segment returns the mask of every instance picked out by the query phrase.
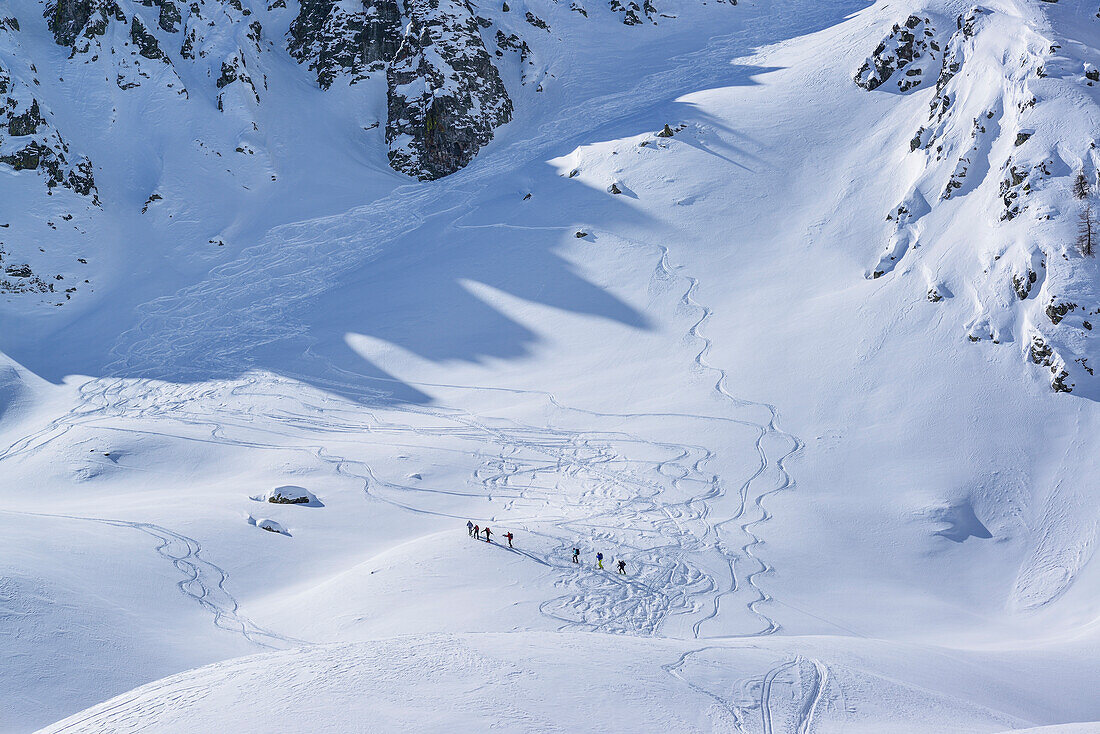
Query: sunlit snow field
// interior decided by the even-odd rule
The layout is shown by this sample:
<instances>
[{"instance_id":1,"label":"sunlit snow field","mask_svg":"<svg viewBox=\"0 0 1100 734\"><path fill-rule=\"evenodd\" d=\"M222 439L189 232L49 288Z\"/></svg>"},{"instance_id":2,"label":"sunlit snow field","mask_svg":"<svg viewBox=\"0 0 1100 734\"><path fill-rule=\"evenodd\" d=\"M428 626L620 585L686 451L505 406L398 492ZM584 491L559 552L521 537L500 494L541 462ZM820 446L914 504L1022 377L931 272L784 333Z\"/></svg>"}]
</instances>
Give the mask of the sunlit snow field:
<instances>
[{"instance_id":1,"label":"sunlit snow field","mask_svg":"<svg viewBox=\"0 0 1100 734\"><path fill-rule=\"evenodd\" d=\"M1100 718L1100 575L1095 564L1100 408L1088 388L1067 396L1050 390L1050 373L1024 359L1025 323L1002 323L999 343L967 340L995 217L984 189L964 193L922 220L915 248L880 278L870 277L892 232L885 216L920 183L908 141L927 118L931 87L904 94L858 89L851 77L894 23L927 11L948 34L971 4L785 0L661 5L673 18L635 28L543 0L528 1L553 28L538 48L543 92L509 83L517 115L464 171L431 183L398 176L364 137L341 139L340 116L369 101L369 90L336 87L326 95L296 80L297 64L273 53L267 147L276 184L214 179L223 164L179 152L196 133L165 104L90 126L82 143L104 165L100 195L141 207L146 180L172 191L181 223L140 221L107 204L78 241L99 275L96 292L64 309L3 299L0 320L0 731L447 731L468 727L506 731L997 732L1080 722L1044 733L1100 732ZM989 0L991 35L1023 23L1060 40L1072 32L1100 60L1096 3ZM64 49L50 49L38 3L12 0L28 38L39 37L43 84L66 74ZM1096 131L1092 108L1045 133L1075 143ZM989 63L965 77L974 95L1002 93ZM117 100L89 95L75 114L106 121ZM301 486L315 502L270 504L266 492ZM467 520L493 528L492 544L467 536ZM233 236L213 251L204 221ZM238 124L229 119L209 139L231 141ZM952 296L931 303L930 283Z\"/></svg>"}]
</instances>

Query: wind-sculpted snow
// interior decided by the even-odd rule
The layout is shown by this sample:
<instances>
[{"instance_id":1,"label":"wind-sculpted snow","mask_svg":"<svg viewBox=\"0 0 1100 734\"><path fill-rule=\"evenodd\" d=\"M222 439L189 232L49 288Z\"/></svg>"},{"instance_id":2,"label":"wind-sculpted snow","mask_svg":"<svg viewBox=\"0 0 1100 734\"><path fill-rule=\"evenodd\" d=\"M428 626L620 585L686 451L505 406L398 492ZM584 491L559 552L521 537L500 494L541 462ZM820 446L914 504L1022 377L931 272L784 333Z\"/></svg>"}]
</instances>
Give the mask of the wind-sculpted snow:
<instances>
[{"instance_id":1,"label":"wind-sculpted snow","mask_svg":"<svg viewBox=\"0 0 1100 734\"><path fill-rule=\"evenodd\" d=\"M432 706L461 709L464 725L492 725L518 732L557 730L627 732L649 730L695 732L732 730L752 734L803 734L831 727L850 729L876 725L869 713L839 704L841 692L872 684L884 692L878 707L890 713L881 721L892 733L994 731L1020 722L943 693L933 697L934 705L920 706L914 702L927 692L893 683L856 662L832 667L777 645L759 649L734 642L694 648L672 640L646 644L620 636L521 634L444 635L333 645L273 653L212 665L149 684L43 729L43 733L108 731L129 732L151 727L167 732L209 727L277 728L295 733L345 728L350 724L388 730L449 731L455 723ZM296 715L307 701L314 712L307 723ZM562 698L578 704L561 710ZM723 679L737 682L733 688L720 685Z\"/></svg>"}]
</instances>

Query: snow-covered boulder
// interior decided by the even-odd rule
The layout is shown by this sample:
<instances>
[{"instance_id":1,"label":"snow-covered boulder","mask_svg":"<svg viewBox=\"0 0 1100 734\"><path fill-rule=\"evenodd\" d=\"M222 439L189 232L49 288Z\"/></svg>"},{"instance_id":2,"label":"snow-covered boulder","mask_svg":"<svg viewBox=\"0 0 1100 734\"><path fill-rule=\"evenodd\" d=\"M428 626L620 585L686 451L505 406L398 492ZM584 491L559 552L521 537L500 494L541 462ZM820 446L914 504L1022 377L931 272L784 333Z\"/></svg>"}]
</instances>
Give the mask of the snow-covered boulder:
<instances>
[{"instance_id":1,"label":"snow-covered boulder","mask_svg":"<svg viewBox=\"0 0 1100 734\"><path fill-rule=\"evenodd\" d=\"M321 505L316 496L308 490L302 487L294 485L285 485L270 490L263 496L263 500L269 503L276 504L290 504Z\"/></svg>"},{"instance_id":2,"label":"snow-covered boulder","mask_svg":"<svg viewBox=\"0 0 1100 734\"><path fill-rule=\"evenodd\" d=\"M258 518L256 519L250 518L252 524L259 529L274 533L290 536L289 532L278 522L274 520L266 518Z\"/></svg>"}]
</instances>

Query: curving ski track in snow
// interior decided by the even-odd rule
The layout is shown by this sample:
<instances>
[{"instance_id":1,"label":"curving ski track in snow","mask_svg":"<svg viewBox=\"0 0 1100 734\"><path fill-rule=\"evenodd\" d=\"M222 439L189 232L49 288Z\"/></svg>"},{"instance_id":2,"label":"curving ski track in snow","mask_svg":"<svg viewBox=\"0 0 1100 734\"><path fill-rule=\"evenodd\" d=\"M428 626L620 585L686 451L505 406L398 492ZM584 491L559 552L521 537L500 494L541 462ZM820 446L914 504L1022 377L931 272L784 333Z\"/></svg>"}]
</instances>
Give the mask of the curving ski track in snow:
<instances>
[{"instance_id":1,"label":"curving ski track in snow","mask_svg":"<svg viewBox=\"0 0 1100 734\"><path fill-rule=\"evenodd\" d=\"M662 666L666 673L680 681L693 690L712 699L725 722L712 722L716 730L724 730L730 724L743 734L759 731L763 734L812 734L829 685L829 669L820 661L799 656L775 664L761 676L741 681L747 690L755 693L755 700L749 705L735 703L730 696L732 689L728 686L723 686L724 695L692 680L685 668L693 657L711 650L725 650L719 646L707 646L684 652L677 660Z\"/></svg>"},{"instance_id":2,"label":"curving ski track in snow","mask_svg":"<svg viewBox=\"0 0 1100 734\"><path fill-rule=\"evenodd\" d=\"M786 467L786 463L804 448L803 440L779 428L779 413L775 405L744 400L731 393L728 388L729 375L725 369L713 365L708 358L714 342L704 334L704 326L713 317L713 311L697 300L699 279L685 275L690 285L682 297L682 304L700 312L699 318L690 329L688 334L702 344L694 359L699 368L716 376L713 388L723 399L737 408L764 407L768 412L771 420L765 425L756 424L759 430L754 447L760 458L760 466L739 488L741 508L734 516L716 526L719 533L723 525L740 521L740 529L751 539L739 549L758 566L743 578L758 597L747 606L765 623L759 634L771 634L779 630L779 624L760 609L771 597L757 584L758 578L773 569L754 552L762 540L752 530L772 517L763 503L769 495L794 487L794 482ZM751 489L773 464L764 447L764 443L770 437L778 437L791 443L791 448L773 462L778 476L778 483L753 497L752 504L759 514L749 519L744 518ZM737 590L736 571L733 585L725 592L715 596L713 613L707 618L697 621L694 627L695 636L699 638L703 623L717 616L722 597ZM669 262L667 248L662 247L661 270L672 275L673 269ZM731 569L735 562L731 557Z\"/></svg>"},{"instance_id":3,"label":"curving ski track in snow","mask_svg":"<svg viewBox=\"0 0 1100 734\"><path fill-rule=\"evenodd\" d=\"M240 635L257 646L269 649L283 649L308 643L304 641L284 636L261 627L244 615L237 600L225 587L230 575L226 570L202 557L202 546L197 540L153 523L57 514L21 512L16 514L39 517L87 522L135 530L154 538L157 542L155 552L174 566L184 577L176 584L181 594L197 603L212 616L214 626L222 630Z\"/></svg>"},{"instance_id":4,"label":"curving ski track in snow","mask_svg":"<svg viewBox=\"0 0 1100 734\"><path fill-rule=\"evenodd\" d=\"M98 424L115 417L164 420L201 428L211 442L269 450L293 444L333 467L336 473L361 482L367 497L418 513L441 514L425 506L419 498L442 493L503 499L507 510L517 502L539 502L548 511L536 514L526 531L551 540L556 550L536 560L559 571L562 594L543 603L542 612L567 627L652 636L672 614L693 616L692 633L700 638L704 623L717 617L723 599L743 589L750 593L745 603L763 624L742 634L771 634L779 627L760 607L768 598L755 579L771 568L753 552L760 541L752 529L770 517L762 502L769 494L794 486L783 464L802 444L778 428L775 407L739 399L726 388L727 374L706 360L712 344L702 330L713 312L696 301L697 279L686 278L681 302L700 313L687 332L701 346L693 359L700 369L717 375L713 389L733 408L734 416L680 416L707 422L724 422L753 428L759 465L738 487L736 512L715 524L709 502L725 496L725 481L705 471L715 452L710 448L642 437L621 429L580 431L489 421L457 410L439 407L407 406L369 411L316 405L285 388L287 381L250 375L229 386L232 398L275 398L288 409L267 415L239 414L214 387L100 380L84 384L82 408L58 419L0 454L0 460L34 451L78 425ZM472 477L482 492L431 489L384 480L365 462L340 453L325 436L379 434L431 435L431 430L398 420L404 414L434 419L438 435L461 435L478 443L485 458ZM625 552L635 573L625 578L568 562L568 549L578 536L592 545ZM572 516L552 518L553 502L539 497L538 481L550 483L549 491L559 493L562 481L581 477L586 488ZM511 390L544 399L555 411L619 425L650 414L609 414L567 407L551 394ZM764 444L773 435L788 438L793 449L773 461ZM197 542L160 529L161 549L197 546ZM717 552L729 569L728 580L707 569L706 555ZM739 413L764 408L770 417L768 424L740 417ZM779 483L755 490L773 466L778 467ZM179 569L195 577L184 555L173 559ZM663 251L658 267L675 278L667 256ZM739 545L727 547L734 524L741 531ZM752 566L739 577L737 565L748 560ZM633 452L664 457L637 461ZM484 390L469 386L449 386L461 390ZM199 588L221 588L217 582ZM205 601L207 592L192 595Z\"/></svg>"},{"instance_id":5,"label":"curving ski track in snow","mask_svg":"<svg viewBox=\"0 0 1100 734\"><path fill-rule=\"evenodd\" d=\"M571 566L564 553L548 555L541 560L562 570L562 596L543 604L543 612L568 627L654 635L672 614L697 615L691 626L694 636L704 637L704 625L718 617L723 600L744 590L761 626L744 634L772 634L780 628L764 609L769 597L758 582L772 568L759 555L759 526L771 517L764 503L769 495L795 486L785 464L804 444L780 428L777 407L740 398L730 392L728 373L708 360L713 344L705 329L714 312L698 300L699 280L676 273L663 249L659 266L671 277L684 278L683 305L700 313L687 334L700 345L694 359L699 370L714 375L713 388L736 417L691 416L704 421L725 420L755 429L759 467L738 486L739 511L713 523L708 502L725 495L724 481L703 471L714 455L712 448L661 442L621 432L560 430L542 426L496 426L459 411L408 406L390 411L430 416L494 447L474 478L487 495L531 499L519 480L537 475L584 475L591 480L584 516L553 520L544 531L557 537L560 552L578 535L627 551L639 568L639 575L624 579ZM746 50L747 31L739 31L671 61L669 70L646 77L634 89L572 105L557 119L544 123L524 145L503 148L455 176L430 187L411 183L349 214L280 227L232 261L213 269L204 281L144 305L139 326L117 339L108 375L80 386L82 406L1 452L0 460L35 451L75 427L119 416L165 419L208 427L211 441L273 449L278 443L230 437L236 417L225 412L193 413L189 405L218 389L199 386L176 387L146 379L169 375L176 382L208 372L240 374L234 392L258 387L250 355L261 346L300 335L301 325L293 319L294 307L325 292L336 276L364 265L426 221L422 212L459 216L500 173L553 150L577 132L641 109L652 97L672 89L700 88L729 73L729 59ZM236 629L262 646L277 638L250 626L224 588L225 572L199 558L199 542L155 525L129 525L158 539L158 551L187 576L179 588L214 614L216 626ZM416 512L435 512L417 505L418 488L384 481L368 465L325 446L325 433L370 430L362 415L341 425L318 419L302 403L300 413L265 417L275 438L289 430L317 435L307 450L341 474L361 480L368 496ZM695 558L709 547L716 549L729 565L729 579L718 579ZM623 451L632 444L672 455L638 467ZM332 383L374 398L387 392L337 378ZM657 528L665 544L643 546L629 539ZM761 23L789 24L787 13L762 14ZM778 439L791 445L778 457L769 456L768 444ZM561 404L553 395L542 395L557 411L588 413ZM764 409L770 417L764 424L738 415ZM670 504L659 498L670 487L684 498ZM548 463L540 468L518 454L540 454ZM627 527L607 527L607 516L627 518ZM414 426L385 425L386 430L424 431ZM601 418L628 419L629 415L587 413ZM772 472L777 481L758 490Z\"/></svg>"}]
</instances>

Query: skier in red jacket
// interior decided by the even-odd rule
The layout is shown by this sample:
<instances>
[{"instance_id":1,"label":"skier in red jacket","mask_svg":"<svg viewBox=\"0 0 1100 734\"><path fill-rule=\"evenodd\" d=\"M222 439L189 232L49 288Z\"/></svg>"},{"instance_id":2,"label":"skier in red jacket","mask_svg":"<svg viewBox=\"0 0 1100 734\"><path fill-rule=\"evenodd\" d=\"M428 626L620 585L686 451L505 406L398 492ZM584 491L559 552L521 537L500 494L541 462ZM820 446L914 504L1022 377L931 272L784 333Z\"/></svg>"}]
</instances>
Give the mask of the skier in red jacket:
<instances>
[{"instance_id":1,"label":"skier in red jacket","mask_svg":"<svg viewBox=\"0 0 1100 734\"><path fill-rule=\"evenodd\" d=\"M508 540L508 544L509 548L513 548L512 540L513 542L513 533L509 531L509 532L504 535L504 537Z\"/></svg>"},{"instance_id":2,"label":"skier in red jacket","mask_svg":"<svg viewBox=\"0 0 1100 734\"><path fill-rule=\"evenodd\" d=\"M490 537L491 533L490 527L486 526L483 531L485 535L485 538L486 542L491 542L491 541Z\"/></svg>"}]
</instances>

